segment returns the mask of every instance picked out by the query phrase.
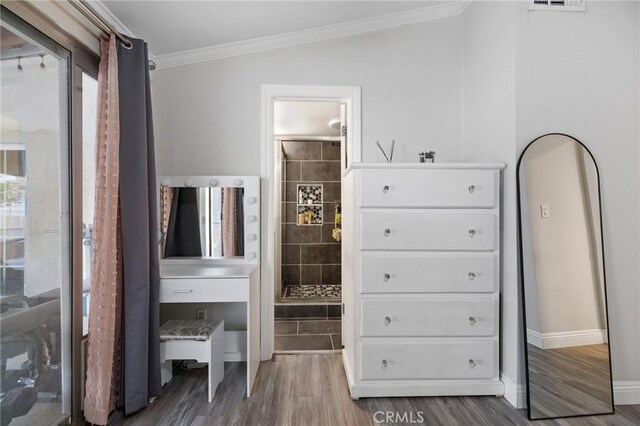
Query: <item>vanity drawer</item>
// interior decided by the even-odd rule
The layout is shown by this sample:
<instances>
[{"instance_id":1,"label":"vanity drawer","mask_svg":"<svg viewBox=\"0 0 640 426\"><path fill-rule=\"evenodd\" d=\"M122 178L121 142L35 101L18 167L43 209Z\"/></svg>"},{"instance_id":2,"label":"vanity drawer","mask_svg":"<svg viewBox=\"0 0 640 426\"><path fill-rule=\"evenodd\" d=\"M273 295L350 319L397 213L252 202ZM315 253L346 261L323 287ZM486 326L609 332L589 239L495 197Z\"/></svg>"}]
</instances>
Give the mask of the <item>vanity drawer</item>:
<instances>
[{"instance_id":1,"label":"vanity drawer","mask_svg":"<svg viewBox=\"0 0 640 426\"><path fill-rule=\"evenodd\" d=\"M496 343L492 341L429 342L406 342L390 339L383 343L364 342L360 345L362 360L361 373L362 379L460 379L493 379L497 376L496 353Z\"/></svg>"},{"instance_id":2,"label":"vanity drawer","mask_svg":"<svg viewBox=\"0 0 640 426\"><path fill-rule=\"evenodd\" d=\"M249 300L249 280L245 278L233 278L217 279L219 278L175 279L160 279L160 303L197 303L220 302L240 302Z\"/></svg>"},{"instance_id":3,"label":"vanity drawer","mask_svg":"<svg viewBox=\"0 0 640 426\"><path fill-rule=\"evenodd\" d=\"M378 211L361 211L361 249L366 250L448 250L471 251L490 251L495 249L495 242L496 216L491 212L477 212L435 211L398 211L394 212Z\"/></svg>"},{"instance_id":4,"label":"vanity drawer","mask_svg":"<svg viewBox=\"0 0 640 426\"><path fill-rule=\"evenodd\" d=\"M495 182L498 175L494 170L456 170L427 169L423 170L362 170L361 175L361 207L421 207L458 208L462 207L491 208L496 205Z\"/></svg>"},{"instance_id":5,"label":"vanity drawer","mask_svg":"<svg viewBox=\"0 0 640 426\"><path fill-rule=\"evenodd\" d=\"M497 281L497 255L481 253L475 254L397 254L368 254L361 256L361 274L362 280L361 293L428 293L432 292L455 293L471 292L475 293L495 291Z\"/></svg>"},{"instance_id":6,"label":"vanity drawer","mask_svg":"<svg viewBox=\"0 0 640 426\"><path fill-rule=\"evenodd\" d=\"M362 313L361 336L494 336L497 332L497 325L498 305L496 299L454 300L408 300L368 299L362 301Z\"/></svg>"}]
</instances>

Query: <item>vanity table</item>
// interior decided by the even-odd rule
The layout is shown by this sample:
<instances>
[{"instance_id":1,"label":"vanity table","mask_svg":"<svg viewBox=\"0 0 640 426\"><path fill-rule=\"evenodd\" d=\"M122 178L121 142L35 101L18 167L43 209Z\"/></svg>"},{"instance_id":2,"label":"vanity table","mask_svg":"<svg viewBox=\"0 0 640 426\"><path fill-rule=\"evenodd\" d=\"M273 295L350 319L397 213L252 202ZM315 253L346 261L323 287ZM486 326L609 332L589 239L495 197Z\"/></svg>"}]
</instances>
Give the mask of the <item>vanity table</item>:
<instances>
[{"instance_id":1,"label":"vanity table","mask_svg":"<svg viewBox=\"0 0 640 426\"><path fill-rule=\"evenodd\" d=\"M233 318L244 317L246 321L246 353L240 356L247 362L247 396L250 396L260 363L260 283L259 176L161 176L158 180L161 184L160 190L161 204L160 220L162 235L160 270L160 304L212 304L214 312L217 304L229 304L241 312L233 312ZM194 310L184 311L179 319L194 319ZM245 332L225 331L227 339L232 332L244 336ZM223 245L234 246L232 252ZM171 235L179 232L184 235ZM232 203L231 207L224 203Z\"/></svg>"},{"instance_id":2,"label":"vanity table","mask_svg":"<svg viewBox=\"0 0 640 426\"><path fill-rule=\"evenodd\" d=\"M258 264L238 265L206 265L196 264L161 265L160 274L160 303L216 303L239 302L245 304L247 330L246 335L247 361L247 396L250 396L251 390L256 377L260 361L260 325L259 321L260 303L259 268Z\"/></svg>"}]
</instances>

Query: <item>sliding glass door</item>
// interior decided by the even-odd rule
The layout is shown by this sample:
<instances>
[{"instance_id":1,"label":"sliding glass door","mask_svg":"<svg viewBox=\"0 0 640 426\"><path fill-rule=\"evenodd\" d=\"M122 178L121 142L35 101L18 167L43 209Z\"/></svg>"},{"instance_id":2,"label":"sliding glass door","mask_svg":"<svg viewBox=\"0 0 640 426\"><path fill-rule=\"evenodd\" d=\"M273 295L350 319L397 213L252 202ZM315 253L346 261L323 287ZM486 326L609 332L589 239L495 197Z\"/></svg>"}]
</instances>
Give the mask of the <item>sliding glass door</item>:
<instances>
[{"instance_id":1,"label":"sliding glass door","mask_svg":"<svg viewBox=\"0 0 640 426\"><path fill-rule=\"evenodd\" d=\"M11 14L3 13L1 25L0 61L1 65L0 128L0 354L1 367L0 388L2 425L58 424L71 414L71 341L70 218L70 147L70 55L68 51Z\"/></svg>"}]
</instances>

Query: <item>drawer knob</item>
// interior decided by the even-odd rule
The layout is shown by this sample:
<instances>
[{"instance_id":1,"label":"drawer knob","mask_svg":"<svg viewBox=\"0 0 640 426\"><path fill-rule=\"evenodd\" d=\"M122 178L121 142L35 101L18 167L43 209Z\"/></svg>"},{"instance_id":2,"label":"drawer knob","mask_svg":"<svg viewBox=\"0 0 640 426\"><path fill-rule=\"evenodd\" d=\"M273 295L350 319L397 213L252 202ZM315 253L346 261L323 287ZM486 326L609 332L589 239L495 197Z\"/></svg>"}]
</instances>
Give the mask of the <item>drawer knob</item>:
<instances>
[{"instance_id":1,"label":"drawer knob","mask_svg":"<svg viewBox=\"0 0 640 426\"><path fill-rule=\"evenodd\" d=\"M468 275L469 280L474 280L476 278L476 274L473 272L469 272Z\"/></svg>"},{"instance_id":2,"label":"drawer knob","mask_svg":"<svg viewBox=\"0 0 640 426\"><path fill-rule=\"evenodd\" d=\"M468 188L469 193L474 193L476 189L476 186L474 185L470 185Z\"/></svg>"},{"instance_id":3,"label":"drawer knob","mask_svg":"<svg viewBox=\"0 0 640 426\"><path fill-rule=\"evenodd\" d=\"M384 280L385 282L389 281L391 277L390 274L386 273L384 275Z\"/></svg>"},{"instance_id":4,"label":"drawer knob","mask_svg":"<svg viewBox=\"0 0 640 426\"><path fill-rule=\"evenodd\" d=\"M388 185L385 185L382 190L383 193L385 194L389 192L390 188Z\"/></svg>"},{"instance_id":5,"label":"drawer knob","mask_svg":"<svg viewBox=\"0 0 640 426\"><path fill-rule=\"evenodd\" d=\"M468 231L469 237L473 238L476 234L476 230L472 229L471 229Z\"/></svg>"},{"instance_id":6,"label":"drawer knob","mask_svg":"<svg viewBox=\"0 0 640 426\"><path fill-rule=\"evenodd\" d=\"M171 293L178 294L184 294L191 293L194 291L191 289L175 289L171 291L173 292Z\"/></svg>"},{"instance_id":7,"label":"drawer knob","mask_svg":"<svg viewBox=\"0 0 640 426\"><path fill-rule=\"evenodd\" d=\"M388 316L386 316L384 320L384 324L387 326L390 325L391 321L392 321L390 317Z\"/></svg>"},{"instance_id":8,"label":"drawer knob","mask_svg":"<svg viewBox=\"0 0 640 426\"><path fill-rule=\"evenodd\" d=\"M386 369L388 366L388 361L385 359L384 358L381 362L381 367L382 369Z\"/></svg>"},{"instance_id":9,"label":"drawer knob","mask_svg":"<svg viewBox=\"0 0 640 426\"><path fill-rule=\"evenodd\" d=\"M469 318L469 323L472 327L473 326L475 325L477 321L475 317L471 316Z\"/></svg>"},{"instance_id":10,"label":"drawer knob","mask_svg":"<svg viewBox=\"0 0 640 426\"><path fill-rule=\"evenodd\" d=\"M388 227L387 229L384 230L384 236L387 237L390 235L391 231Z\"/></svg>"},{"instance_id":11,"label":"drawer knob","mask_svg":"<svg viewBox=\"0 0 640 426\"><path fill-rule=\"evenodd\" d=\"M471 369L475 368L477 364L476 363L473 359L469 359L468 364L469 364L469 368L471 368Z\"/></svg>"}]
</instances>

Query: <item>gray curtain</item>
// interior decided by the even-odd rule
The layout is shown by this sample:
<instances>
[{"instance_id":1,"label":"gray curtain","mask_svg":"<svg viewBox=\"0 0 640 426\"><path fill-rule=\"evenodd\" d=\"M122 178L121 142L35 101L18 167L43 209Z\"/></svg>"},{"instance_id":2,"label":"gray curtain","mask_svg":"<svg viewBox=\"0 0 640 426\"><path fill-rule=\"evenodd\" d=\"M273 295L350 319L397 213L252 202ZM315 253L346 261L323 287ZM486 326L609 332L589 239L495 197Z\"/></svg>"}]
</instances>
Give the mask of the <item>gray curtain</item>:
<instances>
[{"instance_id":1,"label":"gray curtain","mask_svg":"<svg viewBox=\"0 0 640 426\"><path fill-rule=\"evenodd\" d=\"M197 188L174 188L167 229L164 257L179 257L183 256L194 257L202 257L202 248L200 234Z\"/></svg>"},{"instance_id":2,"label":"gray curtain","mask_svg":"<svg viewBox=\"0 0 640 426\"><path fill-rule=\"evenodd\" d=\"M237 224L237 252L236 256L244 256L244 200L243 202L244 194L244 188L238 188L237 191L238 195L236 198L236 217L234 218Z\"/></svg>"},{"instance_id":3,"label":"gray curtain","mask_svg":"<svg viewBox=\"0 0 640 426\"><path fill-rule=\"evenodd\" d=\"M124 407L126 415L145 407L151 397L159 396L161 387L159 353L159 283L158 228L157 220L158 204L156 189L154 142L147 46L143 40L131 39L132 45L130 49L117 42L118 73L120 113L120 209L122 232L123 283L122 362L119 405Z\"/></svg>"}]
</instances>

